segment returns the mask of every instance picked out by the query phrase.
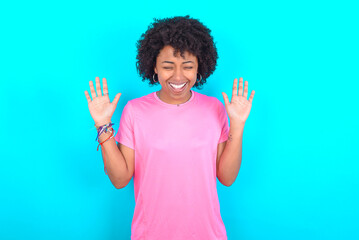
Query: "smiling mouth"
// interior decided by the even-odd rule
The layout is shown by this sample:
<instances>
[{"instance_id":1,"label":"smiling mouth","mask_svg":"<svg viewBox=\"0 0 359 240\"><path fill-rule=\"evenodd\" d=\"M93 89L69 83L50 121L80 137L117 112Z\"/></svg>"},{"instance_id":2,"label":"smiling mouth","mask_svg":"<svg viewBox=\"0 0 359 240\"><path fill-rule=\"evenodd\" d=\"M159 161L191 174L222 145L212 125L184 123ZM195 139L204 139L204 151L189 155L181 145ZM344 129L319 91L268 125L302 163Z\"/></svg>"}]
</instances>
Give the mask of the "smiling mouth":
<instances>
[{"instance_id":1,"label":"smiling mouth","mask_svg":"<svg viewBox=\"0 0 359 240\"><path fill-rule=\"evenodd\" d=\"M169 82L170 88L171 89L173 93L182 93L186 88L188 84L188 82L184 83L179 85L170 83Z\"/></svg>"},{"instance_id":2,"label":"smiling mouth","mask_svg":"<svg viewBox=\"0 0 359 240\"><path fill-rule=\"evenodd\" d=\"M189 82L185 82L187 83L177 84L169 83L169 85L175 89L181 89Z\"/></svg>"}]
</instances>

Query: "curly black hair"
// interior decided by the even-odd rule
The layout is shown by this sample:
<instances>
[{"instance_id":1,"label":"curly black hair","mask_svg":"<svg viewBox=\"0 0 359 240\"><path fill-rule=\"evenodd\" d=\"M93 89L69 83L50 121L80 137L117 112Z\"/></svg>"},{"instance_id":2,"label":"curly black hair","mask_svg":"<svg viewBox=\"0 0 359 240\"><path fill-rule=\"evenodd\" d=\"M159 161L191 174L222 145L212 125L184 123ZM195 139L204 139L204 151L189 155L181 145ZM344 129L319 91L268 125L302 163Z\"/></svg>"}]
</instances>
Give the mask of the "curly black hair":
<instances>
[{"instance_id":1,"label":"curly black hair","mask_svg":"<svg viewBox=\"0 0 359 240\"><path fill-rule=\"evenodd\" d=\"M200 73L202 77L201 81L197 81L194 86L197 88L206 83L206 80L215 70L218 58L217 49L210 33L212 31L202 24L199 20L191 18L187 15L183 17L178 17L159 19L154 18L154 22L150 24L147 30L137 42L137 57L136 68L143 81L147 79L150 80L149 85L151 86L159 83L154 81L153 82L154 69L157 57L160 51L164 46L169 45L175 49L175 56L179 51L182 58L185 51L187 51L196 56L198 60L198 73Z\"/></svg>"}]
</instances>

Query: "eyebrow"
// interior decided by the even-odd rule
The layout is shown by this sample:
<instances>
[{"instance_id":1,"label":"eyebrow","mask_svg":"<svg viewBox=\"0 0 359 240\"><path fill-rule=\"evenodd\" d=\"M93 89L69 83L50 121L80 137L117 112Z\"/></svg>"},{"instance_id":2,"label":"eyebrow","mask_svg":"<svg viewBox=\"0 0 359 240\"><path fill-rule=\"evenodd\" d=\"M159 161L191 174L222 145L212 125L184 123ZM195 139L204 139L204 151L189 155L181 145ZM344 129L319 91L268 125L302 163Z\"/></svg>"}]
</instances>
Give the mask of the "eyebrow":
<instances>
[{"instance_id":1,"label":"eyebrow","mask_svg":"<svg viewBox=\"0 0 359 240\"><path fill-rule=\"evenodd\" d=\"M174 62L168 61L164 61L161 63L167 63L174 64ZM183 62L183 64L188 63L195 63L192 61L185 61L187 62Z\"/></svg>"}]
</instances>

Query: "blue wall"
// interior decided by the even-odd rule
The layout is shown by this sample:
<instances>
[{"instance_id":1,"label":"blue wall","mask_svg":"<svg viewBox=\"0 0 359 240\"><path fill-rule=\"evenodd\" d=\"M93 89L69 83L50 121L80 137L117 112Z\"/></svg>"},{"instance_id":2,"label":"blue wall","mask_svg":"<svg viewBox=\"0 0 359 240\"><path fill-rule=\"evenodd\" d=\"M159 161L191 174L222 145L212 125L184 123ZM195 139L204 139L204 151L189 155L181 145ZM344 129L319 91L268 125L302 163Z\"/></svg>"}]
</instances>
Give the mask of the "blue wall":
<instances>
[{"instance_id":1,"label":"blue wall","mask_svg":"<svg viewBox=\"0 0 359 240\"><path fill-rule=\"evenodd\" d=\"M194 18L198 18L212 30L219 53L218 69L200 92L218 98L223 102L222 90L230 96L234 77L242 77L249 82L249 91L256 90L251 112L245 127L242 165L236 182L229 188L217 183L223 220L230 240L239 239L359 239L358 148L358 49L358 5L348 1L245 1L220 2L197 1L137 1L132 3L75 1L51 3L43 2L0 3L0 23L1 115L1 158L0 239L129 239L134 203L133 181L124 189L116 190L104 172L101 155L97 150L96 133L84 93L89 87L88 82L97 76L108 79L111 101L119 91L122 95L112 120L118 126L122 110L128 100L156 91L160 87L150 87L138 77L135 66L136 42L154 17L158 18L189 14Z\"/></svg>"}]
</instances>

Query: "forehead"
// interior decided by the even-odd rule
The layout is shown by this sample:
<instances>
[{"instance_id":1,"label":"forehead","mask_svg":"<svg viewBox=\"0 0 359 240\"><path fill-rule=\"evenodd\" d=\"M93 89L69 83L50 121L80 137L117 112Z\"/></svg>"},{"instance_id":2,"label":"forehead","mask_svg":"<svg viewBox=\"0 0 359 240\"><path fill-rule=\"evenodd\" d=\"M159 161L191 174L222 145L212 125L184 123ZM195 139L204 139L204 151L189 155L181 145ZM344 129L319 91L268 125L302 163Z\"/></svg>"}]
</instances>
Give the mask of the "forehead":
<instances>
[{"instance_id":1,"label":"forehead","mask_svg":"<svg viewBox=\"0 0 359 240\"><path fill-rule=\"evenodd\" d=\"M187 51L186 50L183 54L183 58L180 54L180 52L178 52L176 56L174 55L175 49L171 46L167 45L161 49L157 57L157 58L164 59L164 58L169 59L179 60L183 59L190 60L196 60L197 58L196 56Z\"/></svg>"}]
</instances>

